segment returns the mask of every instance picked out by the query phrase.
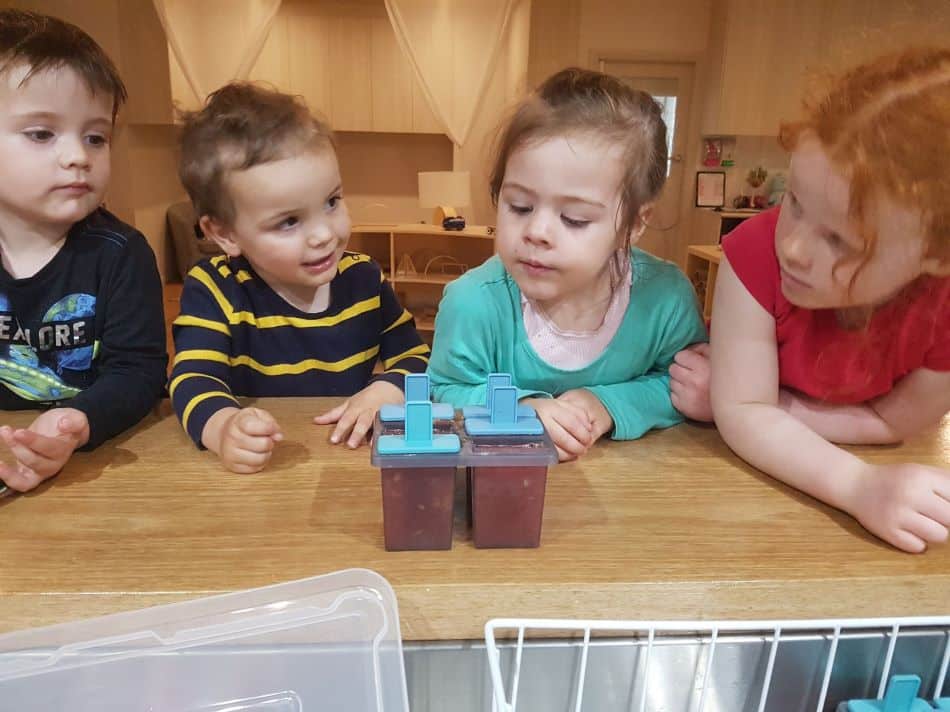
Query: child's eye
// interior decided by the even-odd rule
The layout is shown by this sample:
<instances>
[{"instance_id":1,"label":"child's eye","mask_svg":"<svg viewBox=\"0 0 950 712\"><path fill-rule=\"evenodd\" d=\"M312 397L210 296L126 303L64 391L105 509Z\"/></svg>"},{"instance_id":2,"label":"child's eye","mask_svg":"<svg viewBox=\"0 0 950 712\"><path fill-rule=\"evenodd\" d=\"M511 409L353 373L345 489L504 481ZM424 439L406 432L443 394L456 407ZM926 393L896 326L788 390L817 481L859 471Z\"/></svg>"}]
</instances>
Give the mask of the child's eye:
<instances>
[{"instance_id":1,"label":"child's eye","mask_svg":"<svg viewBox=\"0 0 950 712\"><path fill-rule=\"evenodd\" d=\"M508 207L511 212L520 215L525 215L531 212L532 208L529 206L523 206L508 202Z\"/></svg>"},{"instance_id":2,"label":"child's eye","mask_svg":"<svg viewBox=\"0 0 950 712\"><path fill-rule=\"evenodd\" d=\"M33 130L28 130L23 132L30 140L39 143L45 143L52 139L54 136L53 132L45 129L37 129Z\"/></svg>"},{"instance_id":3,"label":"child's eye","mask_svg":"<svg viewBox=\"0 0 950 712\"><path fill-rule=\"evenodd\" d=\"M299 219L293 215L289 217L285 218L276 225L275 227L277 230L284 231L292 229L299 224Z\"/></svg>"},{"instance_id":4,"label":"child's eye","mask_svg":"<svg viewBox=\"0 0 950 712\"><path fill-rule=\"evenodd\" d=\"M107 145L109 141L107 137L103 135L97 134L91 134L86 137L86 142L95 147L101 147Z\"/></svg>"},{"instance_id":5,"label":"child's eye","mask_svg":"<svg viewBox=\"0 0 950 712\"><path fill-rule=\"evenodd\" d=\"M342 195L335 195L327 200L327 207L330 211L336 209L343 198Z\"/></svg>"},{"instance_id":6,"label":"child's eye","mask_svg":"<svg viewBox=\"0 0 950 712\"><path fill-rule=\"evenodd\" d=\"M841 252L847 251L850 247L849 245L840 234L832 231L825 232L825 238L829 245L835 250Z\"/></svg>"},{"instance_id":7,"label":"child's eye","mask_svg":"<svg viewBox=\"0 0 950 712\"><path fill-rule=\"evenodd\" d=\"M591 220L577 219L573 219L566 216L562 214L561 218L565 225L572 228L583 228L590 224Z\"/></svg>"}]
</instances>

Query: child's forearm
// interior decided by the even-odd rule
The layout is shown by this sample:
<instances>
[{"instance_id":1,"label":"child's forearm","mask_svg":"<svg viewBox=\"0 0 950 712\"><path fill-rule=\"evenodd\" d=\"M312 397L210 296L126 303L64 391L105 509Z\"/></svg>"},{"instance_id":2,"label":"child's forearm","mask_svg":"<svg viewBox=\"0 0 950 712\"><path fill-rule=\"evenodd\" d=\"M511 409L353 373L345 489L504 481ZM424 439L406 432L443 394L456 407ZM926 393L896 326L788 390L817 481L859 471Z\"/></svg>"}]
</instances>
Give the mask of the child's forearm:
<instances>
[{"instance_id":1,"label":"child's forearm","mask_svg":"<svg viewBox=\"0 0 950 712\"><path fill-rule=\"evenodd\" d=\"M778 406L761 403L735 403L715 408L716 422L725 441L740 457L761 470L793 487L842 510L852 513L855 497L866 477L867 465L860 459L834 445Z\"/></svg>"},{"instance_id":2,"label":"child's forearm","mask_svg":"<svg viewBox=\"0 0 950 712\"><path fill-rule=\"evenodd\" d=\"M108 372L101 374L94 383L72 399L62 402L62 406L79 410L85 414L89 423L89 439L82 447L86 449L93 449L105 441L132 427L145 417L161 396L164 379L164 355L137 370Z\"/></svg>"},{"instance_id":3,"label":"child's forearm","mask_svg":"<svg viewBox=\"0 0 950 712\"><path fill-rule=\"evenodd\" d=\"M832 442L846 444L888 444L900 442L902 435L867 404L839 405L825 403L784 390L780 393L779 406L816 433Z\"/></svg>"}]
</instances>

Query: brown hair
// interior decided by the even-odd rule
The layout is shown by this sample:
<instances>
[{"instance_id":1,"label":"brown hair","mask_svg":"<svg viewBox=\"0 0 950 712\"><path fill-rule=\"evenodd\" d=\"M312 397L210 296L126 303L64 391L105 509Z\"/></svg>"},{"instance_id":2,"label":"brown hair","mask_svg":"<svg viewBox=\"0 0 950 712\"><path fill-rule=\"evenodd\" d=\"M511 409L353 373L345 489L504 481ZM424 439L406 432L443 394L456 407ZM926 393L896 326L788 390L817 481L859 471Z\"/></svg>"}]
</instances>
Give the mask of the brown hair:
<instances>
[{"instance_id":1,"label":"brown hair","mask_svg":"<svg viewBox=\"0 0 950 712\"><path fill-rule=\"evenodd\" d=\"M334 147L333 134L327 123L312 114L301 98L247 82L232 82L210 94L202 110L182 113L184 124L180 140L181 148L179 176L193 203L199 217L205 215L230 223L235 217L234 206L225 188L225 178L230 171L245 170L257 165L287 158L308 147Z\"/></svg>"},{"instance_id":2,"label":"brown hair","mask_svg":"<svg viewBox=\"0 0 950 712\"><path fill-rule=\"evenodd\" d=\"M665 182L667 161L666 130L660 105L647 93L631 88L614 76L578 68L567 68L552 75L516 107L499 132L494 149L494 161L490 179L492 204L497 204L509 157L513 152L527 143L565 134L591 135L622 145L624 172L620 187L621 196L617 219L618 235L623 236L623 250L629 250L630 234L638 224L641 207L657 198Z\"/></svg>"},{"instance_id":3,"label":"brown hair","mask_svg":"<svg viewBox=\"0 0 950 712\"><path fill-rule=\"evenodd\" d=\"M870 211L879 197L886 195L898 205L920 211L928 253L935 257L950 259L950 93L950 50L917 48L879 58L852 69L833 83L829 92L818 100L805 102L805 119L801 122L782 124L779 141L788 150L793 150L805 131L817 137L833 162L850 180L849 216L866 243L859 269L872 257L876 246L877 234Z\"/></svg>"},{"instance_id":4,"label":"brown hair","mask_svg":"<svg viewBox=\"0 0 950 712\"><path fill-rule=\"evenodd\" d=\"M24 64L29 65L29 71L23 79L21 85L38 73L64 68L71 69L82 79L92 93L102 92L113 98L112 120L115 120L119 108L127 99L126 89L114 64L100 46L85 32L75 25L54 17L13 9L0 10L0 73L6 72L17 65Z\"/></svg>"}]
</instances>

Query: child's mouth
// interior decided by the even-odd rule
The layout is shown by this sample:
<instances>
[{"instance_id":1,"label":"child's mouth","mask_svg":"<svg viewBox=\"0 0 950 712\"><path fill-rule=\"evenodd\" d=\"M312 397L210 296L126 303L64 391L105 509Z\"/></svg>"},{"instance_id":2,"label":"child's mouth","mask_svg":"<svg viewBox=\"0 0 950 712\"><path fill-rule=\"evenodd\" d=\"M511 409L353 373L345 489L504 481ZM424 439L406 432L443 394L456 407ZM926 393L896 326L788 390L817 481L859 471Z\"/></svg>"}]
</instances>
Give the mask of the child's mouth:
<instances>
[{"instance_id":1,"label":"child's mouth","mask_svg":"<svg viewBox=\"0 0 950 712\"><path fill-rule=\"evenodd\" d=\"M530 274L537 276L547 274L554 270L552 268L541 263L529 260L520 260L520 263L524 270Z\"/></svg>"},{"instance_id":2,"label":"child's mouth","mask_svg":"<svg viewBox=\"0 0 950 712\"><path fill-rule=\"evenodd\" d=\"M320 274L332 268L335 264L335 254L331 254L318 260L302 263L303 268L308 272L312 274Z\"/></svg>"}]
</instances>

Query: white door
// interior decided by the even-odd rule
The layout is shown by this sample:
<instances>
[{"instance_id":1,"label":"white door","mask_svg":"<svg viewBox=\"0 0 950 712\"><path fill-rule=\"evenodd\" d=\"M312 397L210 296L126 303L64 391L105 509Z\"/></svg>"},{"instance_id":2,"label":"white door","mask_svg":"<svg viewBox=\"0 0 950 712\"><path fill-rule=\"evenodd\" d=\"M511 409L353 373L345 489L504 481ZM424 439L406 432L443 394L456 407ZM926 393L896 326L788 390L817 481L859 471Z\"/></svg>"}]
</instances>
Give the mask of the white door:
<instances>
[{"instance_id":1,"label":"white door","mask_svg":"<svg viewBox=\"0 0 950 712\"><path fill-rule=\"evenodd\" d=\"M685 258L688 235L690 196L683 191L691 191L691 187L684 184L685 163L684 158L687 154L689 118L689 100L692 90L694 64L682 62L612 61L608 59L600 59L599 70L621 78L628 85L652 95L663 108L663 117L667 127L667 181L646 231L638 244L639 247L660 257L679 263Z\"/></svg>"}]
</instances>

